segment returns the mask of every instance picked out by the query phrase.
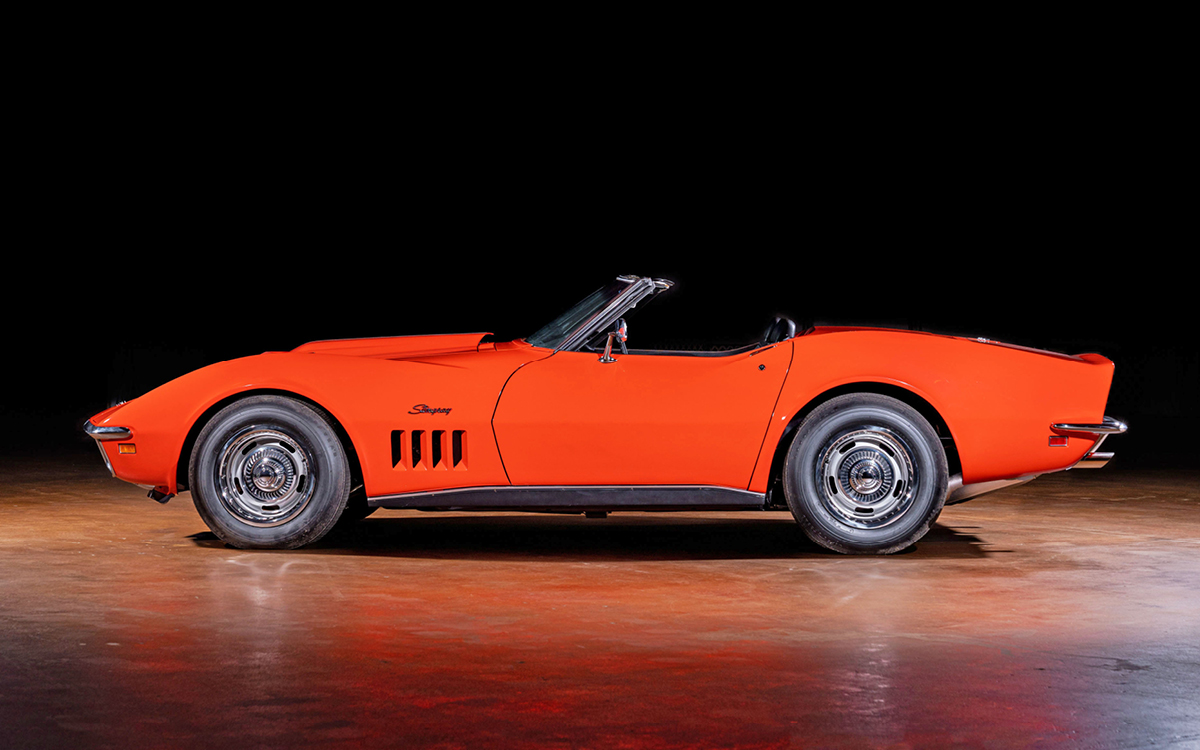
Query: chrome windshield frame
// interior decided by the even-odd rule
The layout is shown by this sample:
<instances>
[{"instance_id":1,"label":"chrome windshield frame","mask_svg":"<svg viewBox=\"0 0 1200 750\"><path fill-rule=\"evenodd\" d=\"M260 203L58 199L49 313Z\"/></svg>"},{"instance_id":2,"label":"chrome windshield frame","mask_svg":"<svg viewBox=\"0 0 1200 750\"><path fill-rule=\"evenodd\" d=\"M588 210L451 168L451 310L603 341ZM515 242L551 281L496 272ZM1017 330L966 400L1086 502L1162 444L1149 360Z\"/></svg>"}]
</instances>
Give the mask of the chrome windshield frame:
<instances>
[{"instance_id":1,"label":"chrome windshield frame","mask_svg":"<svg viewBox=\"0 0 1200 750\"><path fill-rule=\"evenodd\" d=\"M554 351L576 351L594 336L605 329L644 299L671 287L673 282L661 279L633 276L618 276L617 281L626 282L629 286L604 307L594 313L572 331L555 347Z\"/></svg>"}]
</instances>

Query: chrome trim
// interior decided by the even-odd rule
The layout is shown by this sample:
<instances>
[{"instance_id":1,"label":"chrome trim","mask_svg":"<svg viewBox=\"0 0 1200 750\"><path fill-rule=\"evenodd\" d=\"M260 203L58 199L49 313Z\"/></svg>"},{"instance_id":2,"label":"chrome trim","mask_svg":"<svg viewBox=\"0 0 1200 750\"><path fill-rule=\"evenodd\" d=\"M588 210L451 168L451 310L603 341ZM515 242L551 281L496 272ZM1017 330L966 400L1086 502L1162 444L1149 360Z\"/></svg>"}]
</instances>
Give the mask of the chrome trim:
<instances>
[{"instance_id":1,"label":"chrome trim","mask_svg":"<svg viewBox=\"0 0 1200 750\"><path fill-rule=\"evenodd\" d=\"M222 448L215 476L219 499L235 520L250 526L265 528L279 526L299 516L312 498L319 480L313 469L314 461L306 448L289 434L267 427L252 424L232 436Z\"/></svg>"},{"instance_id":2,"label":"chrome trim","mask_svg":"<svg viewBox=\"0 0 1200 750\"><path fill-rule=\"evenodd\" d=\"M413 498L438 494L439 495L481 491L520 490L567 491L574 490L633 490L644 489L689 490L718 489L760 498L766 497L763 493L758 493L746 490L713 485L643 485L619 484L617 485L493 485L430 490L371 497L369 500L375 500L405 498Z\"/></svg>"},{"instance_id":3,"label":"chrome trim","mask_svg":"<svg viewBox=\"0 0 1200 750\"><path fill-rule=\"evenodd\" d=\"M1088 424L1056 423L1051 425L1051 429L1058 432L1096 438L1095 442L1086 454L1077 462L1068 468L1068 470L1078 468L1103 468L1114 456L1112 452L1102 453L1098 450L1109 435L1125 433L1128 428L1126 424L1110 416L1104 416L1102 424Z\"/></svg>"},{"instance_id":4,"label":"chrome trim","mask_svg":"<svg viewBox=\"0 0 1200 750\"><path fill-rule=\"evenodd\" d=\"M835 437L824 446L816 470L815 478L820 491L819 503L841 525L856 529L881 529L902 519L913 503L921 479L907 443L898 435L881 426L865 425L858 429Z\"/></svg>"},{"instance_id":5,"label":"chrome trim","mask_svg":"<svg viewBox=\"0 0 1200 750\"><path fill-rule=\"evenodd\" d=\"M612 347L613 341L617 334L616 332L610 332L608 335L604 351L598 361L602 363L611 363L616 362L616 358L612 356Z\"/></svg>"},{"instance_id":6,"label":"chrome trim","mask_svg":"<svg viewBox=\"0 0 1200 750\"><path fill-rule=\"evenodd\" d=\"M764 508L766 501L765 494L739 489L708 485L503 485L455 488L369 497L368 504L373 507L414 508L467 508L520 510L524 508L617 509L638 510L649 508Z\"/></svg>"},{"instance_id":7,"label":"chrome trim","mask_svg":"<svg viewBox=\"0 0 1200 750\"><path fill-rule=\"evenodd\" d=\"M1080 433L1095 435L1106 435L1124 433L1128 429L1126 424L1112 417L1105 416L1102 424L1086 424L1058 423L1050 425L1052 429L1063 432Z\"/></svg>"},{"instance_id":8,"label":"chrome trim","mask_svg":"<svg viewBox=\"0 0 1200 750\"><path fill-rule=\"evenodd\" d=\"M1039 476L1038 474L1012 479L995 480L991 481L964 485L961 474L954 474L949 481L945 505L951 505L963 502L978 496L998 490L1023 484L1033 480Z\"/></svg>"},{"instance_id":9,"label":"chrome trim","mask_svg":"<svg viewBox=\"0 0 1200 750\"><path fill-rule=\"evenodd\" d=\"M622 276L616 280L628 283L629 287L621 293L603 309L579 326L559 344L555 351L574 351L598 332L606 328L646 297L658 291L654 282L650 278Z\"/></svg>"},{"instance_id":10,"label":"chrome trim","mask_svg":"<svg viewBox=\"0 0 1200 750\"><path fill-rule=\"evenodd\" d=\"M95 426L89 420L85 423L84 432L97 441L127 440L130 439L132 434L130 428L118 426Z\"/></svg>"},{"instance_id":11,"label":"chrome trim","mask_svg":"<svg viewBox=\"0 0 1200 750\"><path fill-rule=\"evenodd\" d=\"M96 445L101 454L105 464L111 475L115 478L115 471L101 442L97 440Z\"/></svg>"},{"instance_id":12,"label":"chrome trim","mask_svg":"<svg viewBox=\"0 0 1200 750\"><path fill-rule=\"evenodd\" d=\"M1099 452L1098 449L1109 435L1125 433L1128 429L1126 424L1110 416L1105 416L1101 424L1054 423L1050 426L1053 431L1095 438L1095 442L1085 455L1077 462L1066 469L1085 468L1103 468L1115 455L1110 452ZM956 504L989 492L1026 483L1041 475L1037 474L1013 479L996 480L963 486L961 473L950 477L945 505Z\"/></svg>"},{"instance_id":13,"label":"chrome trim","mask_svg":"<svg viewBox=\"0 0 1200 750\"><path fill-rule=\"evenodd\" d=\"M1086 455L1077 463L1070 468L1075 469L1094 469L1103 468L1110 461L1114 458L1115 454L1111 452L1100 452L1092 451Z\"/></svg>"}]
</instances>

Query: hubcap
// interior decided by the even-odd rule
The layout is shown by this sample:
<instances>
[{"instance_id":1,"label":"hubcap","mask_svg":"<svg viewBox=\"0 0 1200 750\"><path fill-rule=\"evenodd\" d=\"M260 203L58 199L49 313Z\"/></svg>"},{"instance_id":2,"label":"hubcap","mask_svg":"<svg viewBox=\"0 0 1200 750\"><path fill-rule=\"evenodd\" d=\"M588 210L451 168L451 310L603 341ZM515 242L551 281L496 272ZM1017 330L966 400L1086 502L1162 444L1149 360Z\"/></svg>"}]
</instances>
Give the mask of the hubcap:
<instances>
[{"instance_id":1,"label":"hubcap","mask_svg":"<svg viewBox=\"0 0 1200 750\"><path fill-rule=\"evenodd\" d=\"M315 484L312 474L313 463L307 451L290 435L271 429L252 427L239 433L229 440L222 449L217 478L222 501L226 508L241 521L250 525L268 527L285 523L298 515L310 500Z\"/></svg>"},{"instance_id":2,"label":"hubcap","mask_svg":"<svg viewBox=\"0 0 1200 750\"><path fill-rule=\"evenodd\" d=\"M883 427L867 426L835 437L824 449L815 471L823 506L841 523L859 529L876 529L892 524L902 516L912 504L918 479L911 450L901 437Z\"/></svg>"}]
</instances>

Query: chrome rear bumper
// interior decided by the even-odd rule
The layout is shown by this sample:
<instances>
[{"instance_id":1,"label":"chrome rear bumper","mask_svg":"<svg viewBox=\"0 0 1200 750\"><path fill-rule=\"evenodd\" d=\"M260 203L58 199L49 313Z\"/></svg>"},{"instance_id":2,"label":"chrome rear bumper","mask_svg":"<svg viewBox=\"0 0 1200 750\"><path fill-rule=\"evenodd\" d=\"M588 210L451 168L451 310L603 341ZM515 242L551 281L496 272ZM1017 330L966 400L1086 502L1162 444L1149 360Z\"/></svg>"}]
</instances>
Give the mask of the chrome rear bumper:
<instances>
[{"instance_id":1,"label":"chrome rear bumper","mask_svg":"<svg viewBox=\"0 0 1200 750\"><path fill-rule=\"evenodd\" d=\"M1128 429L1126 424L1114 418L1105 416L1101 424L1086 424L1058 423L1050 425L1052 430L1063 435L1096 439L1094 445L1082 458L1067 469L1082 468L1103 468L1115 455L1110 452L1098 452L1099 447L1109 435L1123 433ZM1037 474L1017 478L997 480L964 485L961 474L956 474L950 477L945 505L956 504L989 492L1026 483L1041 475Z\"/></svg>"},{"instance_id":2,"label":"chrome rear bumper","mask_svg":"<svg viewBox=\"0 0 1200 750\"><path fill-rule=\"evenodd\" d=\"M1104 435L1124 433L1127 429L1126 424L1112 417L1105 416L1102 424L1080 424L1062 423L1052 424L1051 428L1057 432L1081 434Z\"/></svg>"},{"instance_id":3,"label":"chrome rear bumper","mask_svg":"<svg viewBox=\"0 0 1200 750\"><path fill-rule=\"evenodd\" d=\"M1085 437L1092 437L1096 441L1088 452L1081 460L1069 468L1103 468L1115 455L1110 452L1099 452L1100 446L1109 435L1123 433L1128 429L1126 424L1112 417L1105 416L1101 424L1087 424L1057 423L1051 425L1051 429L1058 433L1070 436Z\"/></svg>"}]
</instances>

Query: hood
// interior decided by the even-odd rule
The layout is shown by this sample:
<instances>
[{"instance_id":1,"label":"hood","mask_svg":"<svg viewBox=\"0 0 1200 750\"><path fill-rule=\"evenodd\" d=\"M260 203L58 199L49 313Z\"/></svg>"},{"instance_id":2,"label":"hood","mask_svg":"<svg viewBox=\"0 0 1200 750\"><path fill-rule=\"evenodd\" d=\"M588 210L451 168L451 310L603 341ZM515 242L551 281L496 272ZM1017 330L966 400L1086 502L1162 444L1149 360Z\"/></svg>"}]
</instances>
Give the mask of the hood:
<instances>
[{"instance_id":1,"label":"hood","mask_svg":"<svg viewBox=\"0 0 1200 750\"><path fill-rule=\"evenodd\" d=\"M365 357L381 359L403 359L421 356L473 351L477 351L483 337L491 334L484 332L476 333L423 335L331 340L306 343L294 349L293 353L315 353L333 355Z\"/></svg>"}]
</instances>

